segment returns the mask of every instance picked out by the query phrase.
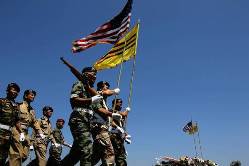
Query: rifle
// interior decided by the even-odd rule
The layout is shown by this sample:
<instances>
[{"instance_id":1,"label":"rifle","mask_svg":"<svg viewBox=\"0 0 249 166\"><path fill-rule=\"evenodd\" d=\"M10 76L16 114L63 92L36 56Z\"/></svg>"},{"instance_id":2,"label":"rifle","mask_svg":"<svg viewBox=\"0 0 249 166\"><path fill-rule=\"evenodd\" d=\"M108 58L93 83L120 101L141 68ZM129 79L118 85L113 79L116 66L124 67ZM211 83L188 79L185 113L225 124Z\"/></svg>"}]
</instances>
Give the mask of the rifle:
<instances>
[{"instance_id":1,"label":"rifle","mask_svg":"<svg viewBox=\"0 0 249 166\"><path fill-rule=\"evenodd\" d=\"M65 58L61 57L60 60L69 68L72 73L77 79L83 83L85 82L84 79L83 75L78 71L75 67L65 60L63 59ZM89 93L93 96L98 95L97 91L93 88L91 88L89 84L84 84L84 86Z\"/></svg>"},{"instance_id":2,"label":"rifle","mask_svg":"<svg viewBox=\"0 0 249 166\"><path fill-rule=\"evenodd\" d=\"M75 77L84 84L84 86L86 89L92 96L99 95L99 94L94 88L90 87L90 85L84 82L87 82L85 81L83 76L75 67L65 60L64 59L62 56L61 58L60 58L63 63L67 66ZM111 124L112 120L109 116L108 119L108 128ZM108 109L104 100L103 99L103 104L105 109L108 110Z\"/></svg>"}]
</instances>

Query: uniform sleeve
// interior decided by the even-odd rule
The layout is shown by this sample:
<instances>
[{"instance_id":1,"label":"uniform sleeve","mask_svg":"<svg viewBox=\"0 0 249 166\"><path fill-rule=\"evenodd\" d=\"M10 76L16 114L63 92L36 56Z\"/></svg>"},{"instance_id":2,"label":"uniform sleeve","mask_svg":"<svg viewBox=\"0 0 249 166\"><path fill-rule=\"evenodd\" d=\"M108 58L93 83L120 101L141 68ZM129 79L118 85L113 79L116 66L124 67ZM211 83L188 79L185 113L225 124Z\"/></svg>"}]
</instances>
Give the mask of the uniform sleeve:
<instances>
[{"instance_id":1,"label":"uniform sleeve","mask_svg":"<svg viewBox=\"0 0 249 166\"><path fill-rule=\"evenodd\" d=\"M18 103L14 102L11 102L12 106L12 110L14 114L15 119L14 122L15 123L19 121L21 117L20 116L20 105L19 107Z\"/></svg>"},{"instance_id":2,"label":"uniform sleeve","mask_svg":"<svg viewBox=\"0 0 249 166\"><path fill-rule=\"evenodd\" d=\"M49 124L50 127L49 128L50 132L49 130L50 135L48 135L49 141L50 139L52 143L56 143L55 138L54 138L51 124Z\"/></svg>"},{"instance_id":3,"label":"uniform sleeve","mask_svg":"<svg viewBox=\"0 0 249 166\"><path fill-rule=\"evenodd\" d=\"M79 81L75 83L72 88L71 93L71 98L80 97L80 95L82 92L82 86Z\"/></svg>"},{"instance_id":4,"label":"uniform sleeve","mask_svg":"<svg viewBox=\"0 0 249 166\"><path fill-rule=\"evenodd\" d=\"M56 142L58 142L56 140L59 140L60 136L59 134L60 134L55 128L52 133L52 134Z\"/></svg>"},{"instance_id":5,"label":"uniform sleeve","mask_svg":"<svg viewBox=\"0 0 249 166\"><path fill-rule=\"evenodd\" d=\"M36 134L34 128L32 131L30 142L30 143L32 146L36 138ZM40 120L37 120L37 124L39 125L40 128Z\"/></svg>"},{"instance_id":6,"label":"uniform sleeve","mask_svg":"<svg viewBox=\"0 0 249 166\"><path fill-rule=\"evenodd\" d=\"M31 110L31 125L33 129L34 129L36 133L40 133L41 132L41 128L38 121L35 116L35 111L33 110Z\"/></svg>"},{"instance_id":7,"label":"uniform sleeve","mask_svg":"<svg viewBox=\"0 0 249 166\"><path fill-rule=\"evenodd\" d=\"M94 104L91 104L91 108L94 110L98 110L99 108L103 108L102 104L98 103Z\"/></svg>"}]
</instances>

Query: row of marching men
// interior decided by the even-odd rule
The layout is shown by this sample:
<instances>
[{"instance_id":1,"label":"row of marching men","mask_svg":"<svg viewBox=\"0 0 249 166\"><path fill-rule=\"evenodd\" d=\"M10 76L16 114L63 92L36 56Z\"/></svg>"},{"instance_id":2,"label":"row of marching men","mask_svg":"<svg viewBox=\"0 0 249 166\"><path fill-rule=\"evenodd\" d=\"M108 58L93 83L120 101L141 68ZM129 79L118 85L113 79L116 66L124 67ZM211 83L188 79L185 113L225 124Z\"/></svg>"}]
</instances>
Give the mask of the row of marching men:
<instances>
[{"instance_id":1,"label":"row of marching men","mask_svg":"<svg viewBox=\"0 0 249 166\"><path fill-rule=\"evenodd\" d=\"M80 166L91 166L97 164L100 160L103 166L108 165L127 166L126 156L127 158L124 142L131 144L131 137L123 128L130 108L128 107L122 112L122 99L116 97L112 102L112 108L108 110L107 103L107 97L119 94L120 88L113 89L109 89L109 83L101 80L97 85L97 91L93 88L96 78L97 71L91 67L87 67L82 70L83 80L77 82L72 86L70 101L73 110L69 119L69 126L74 140L72 146L65 142L61 130L65 122L64 119L58 119L56 123L56 128L52 131L50 120L54 109L48 105L43 108L43 117L37 120L31 104L37 93L33 90L25 90L22 103L16 103L15 100L21 90L16 83L10 83L7 88L6 93L6 98L0 98L0 165L21 166L24 161L28 158L30 150L34 150L36 158L29 163L28 166L37 165L41 166L52 165L58 165L67 166L74 165L80 161ZM68 154L61 160L62 144L71 148ZM51 142L49 153L49 159L46 161L46 154L49 142ZM28 132L29 127L33 128L33 132L30 139ZM8 163L6 161L9 156Z\"/></svg>"},{"instance_id":2,"label":"row of marching men","mask_svg":"<svg viewBox=\"0 0 249 166\"><path fill-rule=\"evenodd\" d=\"M97 82L97 90L93 89L96 79L97 71L91 67L84 67L81 73L82 79L74 83L72 87L70 99L72 110L69 119L69 127L74 140L72 147L67 155L62 159L61 166L72 166L79 162L81 166L93 166L100 162L102 166L127 166L126 153L124 145L126 141L129 145L131 142L131 138L124 128L128 113L131 109L127 107L122 111L122 100L119 98L115 98L112 102L112 108L108 110L107 101L108 96L117 95L121 92L119 88L111 89L109 83L104 81Z\"/></svg>"},{"instance_id":3,"label":"row of marching men","mask_svg":"<svg viewBox=\"0 0 249 166\"><path fill-rule=\"evenodd\" d=\"M36 95L35 91L30 89L24 91L23 98L23 102L17 103L15 100L18 95L20 91L20 87L15 83L11 83L7 85L6 93L6 97L0 99L0 165L2 166L6 165L15 166L21 166L27 159L29 155L30 150L35 150L36 159L30 162L28 165L46 165L55 165L60 161L60 157L62 152L62 145L66 146L71 147L71 145L65 142L61 130L65 122L64 119L57 119L56 127L52 132L52 127L49 119L52 115L53 111L52 107L48 106L42 107L43 115L40 119L36 119L34 110L31 105L34 100ZM50 141L52 142L50 148L50 155L47 163L46 161L46 155L48 144ZM28 131L30 127L33 128L32 136L30 138ZM9 158L7 162L7 158Z\"/></svg>"}]
</instances>

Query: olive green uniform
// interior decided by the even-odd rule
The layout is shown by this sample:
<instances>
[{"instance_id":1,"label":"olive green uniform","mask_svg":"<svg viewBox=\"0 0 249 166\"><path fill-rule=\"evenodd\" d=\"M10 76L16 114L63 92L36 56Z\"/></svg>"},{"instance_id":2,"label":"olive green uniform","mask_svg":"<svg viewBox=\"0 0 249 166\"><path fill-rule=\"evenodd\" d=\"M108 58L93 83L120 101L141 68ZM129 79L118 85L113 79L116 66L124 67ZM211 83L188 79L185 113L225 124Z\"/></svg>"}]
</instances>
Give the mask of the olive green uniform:
<instances>
[{"instance_id":1,"label":"olive green uniform","mask_svg":"<svg viewBox=\"0 0 249 166\"><path fill-rule=\"evenodd\" d=\"M12 133L13 138L12 136L11 144L9 152L9 164L15 166L21 166L22 162L23 162L27 159L29 154L30 140L28 133L28 127L31 127L37 132L41 130L39 125L38 122L35 117L35 113L32 107L25 101L23 101L19 106L20 110L19 115L20 119L19 119L18 123L20 123L20 130L19 130L15 127L13 128ZM23 133L25 137L25 139L24 141L20 141L20 134Z\"/></svg>"},{"instance_id":2,"label":"olive green uniform","mask_svg":"<svg viewBox=\"0 0 249 166\"><path fill-rule=\"evenodd\" d=\"M56 148L55 144L51 144L49 151L49 158L47 164L47 166L57 166L61 165L61 158L62 150L62 146L64 143L64 139L61 129L55 128L53 131L53 136L57 145L60 145L57 147Z\"/></svg>"},{"instance_id":3,"label":"olive green uniform","mask_svg":"<svg viewBox=\"0 0 249 166\"><path fill-rule=\"evenodd\" d=\"M127 157L126 152L124 144L124 138L122 134L118 129L114 127L110 132L111 141L114 149L115 155L115 162L116 166L127 166L126 155ZM122 119L121 124L124 124L124 119ZM114 120L115 125L116 124L120 124L119 123ZM113 112L112 110L109 111Z\"/></svg>"},{"instance_id":4,"label":"olive green uniform","mask_svg":"<svg viewBox=\"0 0 249 166\"><path fill-rule=\"evenodd\" d=\"M8 156L9 148L10 147L11 131L12 128L18 120L19 118L19 114L18 105L14 102L16 101L12 101L6 98L1 98L0 101L0 165L4 165Z\"/></svg>"},{"instance_id":5,"label":"olive green uniform","mask_svg":"<svg viewBox=\"0 0 249 166\"><path fill-rule=\"evenodd\" d=\"M41 129L43 134L45 135L45 139L43 139L39 136L36 134L35 133L33 129L33 134L32 138L34 138L33 143L34 148L36 157L36 159L32 161L29 165L33 165L44 166L46 165L46 155L48 143L51 141L54 143L55 143L55 141L52 134L52 128L51 124L49 120L46 116L43 116L42 118L38 120L38 123Z\"/></svg>"},{"instance_id":6,"label":"olive green uniform","mask_svg":"<svg viewBox=\"0 0 249 166\"><path fill-rule=\"evenodd\" d=\"M62 161L62 165L64 166L68 166L75 165L79 160L81 166L91 166L92 144L92 142L90 130L90 120L93 114L91 105L87 105L79 107L76 107L71 104L73 111L70 116L69 120L69 124L72 135L74 139L72 147L69 153ZM86 91L82 82L78 81L73 85L71 93L71 99L76 97L85 98L83 99L90 98L91 98L91 95Z\"/></svg>"},{"instance_id":7,"label":"olive green uniform","mask_svg":"<svg viewBox=\"0 0 249 166\"><path fill-rule=\"evenodd\" d=\"M105 115L101 115L100 113L94 113L94 115L91 121L91 130L94 142L93 143L93 150L92 161L92 165L96 165L99 161L101 158L102 164L100 165L105 166L110 166L114 165L114 150L111 142L109 133L108 129L109 127L108 117L105 117ZM103 107L103 103L101 104L97 104L95 107L95 109L101 108Z\"/></svg>"},{"instance_id":8,"label":"olive green uniform","mask_svg":"<svg viewBox=\"0 0 249 166\"><path fill-rule=\"evenodd\" d=\"M122 138L122 134L111 131L111 141L114 149L115 155L115 160L116 166L127 166L126 155L126 151L124 145L124 138Z\"/></svg>"}]
</instances>

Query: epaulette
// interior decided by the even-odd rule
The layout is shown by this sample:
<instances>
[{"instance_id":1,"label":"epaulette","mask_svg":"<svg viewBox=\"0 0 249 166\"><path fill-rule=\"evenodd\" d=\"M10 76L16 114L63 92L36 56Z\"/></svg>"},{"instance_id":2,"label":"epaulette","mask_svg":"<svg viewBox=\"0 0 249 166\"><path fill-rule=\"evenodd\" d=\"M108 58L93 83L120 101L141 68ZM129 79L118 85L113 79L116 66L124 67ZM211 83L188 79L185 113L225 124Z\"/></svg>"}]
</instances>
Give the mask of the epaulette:
<instances>
[{"instance_id":1,"label":"epaulette","mask_svg":"<svg viewBox=\"0 0 249 166\"><path fill-rule=\"evenodd\" d=\"M0 98L0 100L5 102L9 99L4 98Z\"/></svg>"}]
</instances>

